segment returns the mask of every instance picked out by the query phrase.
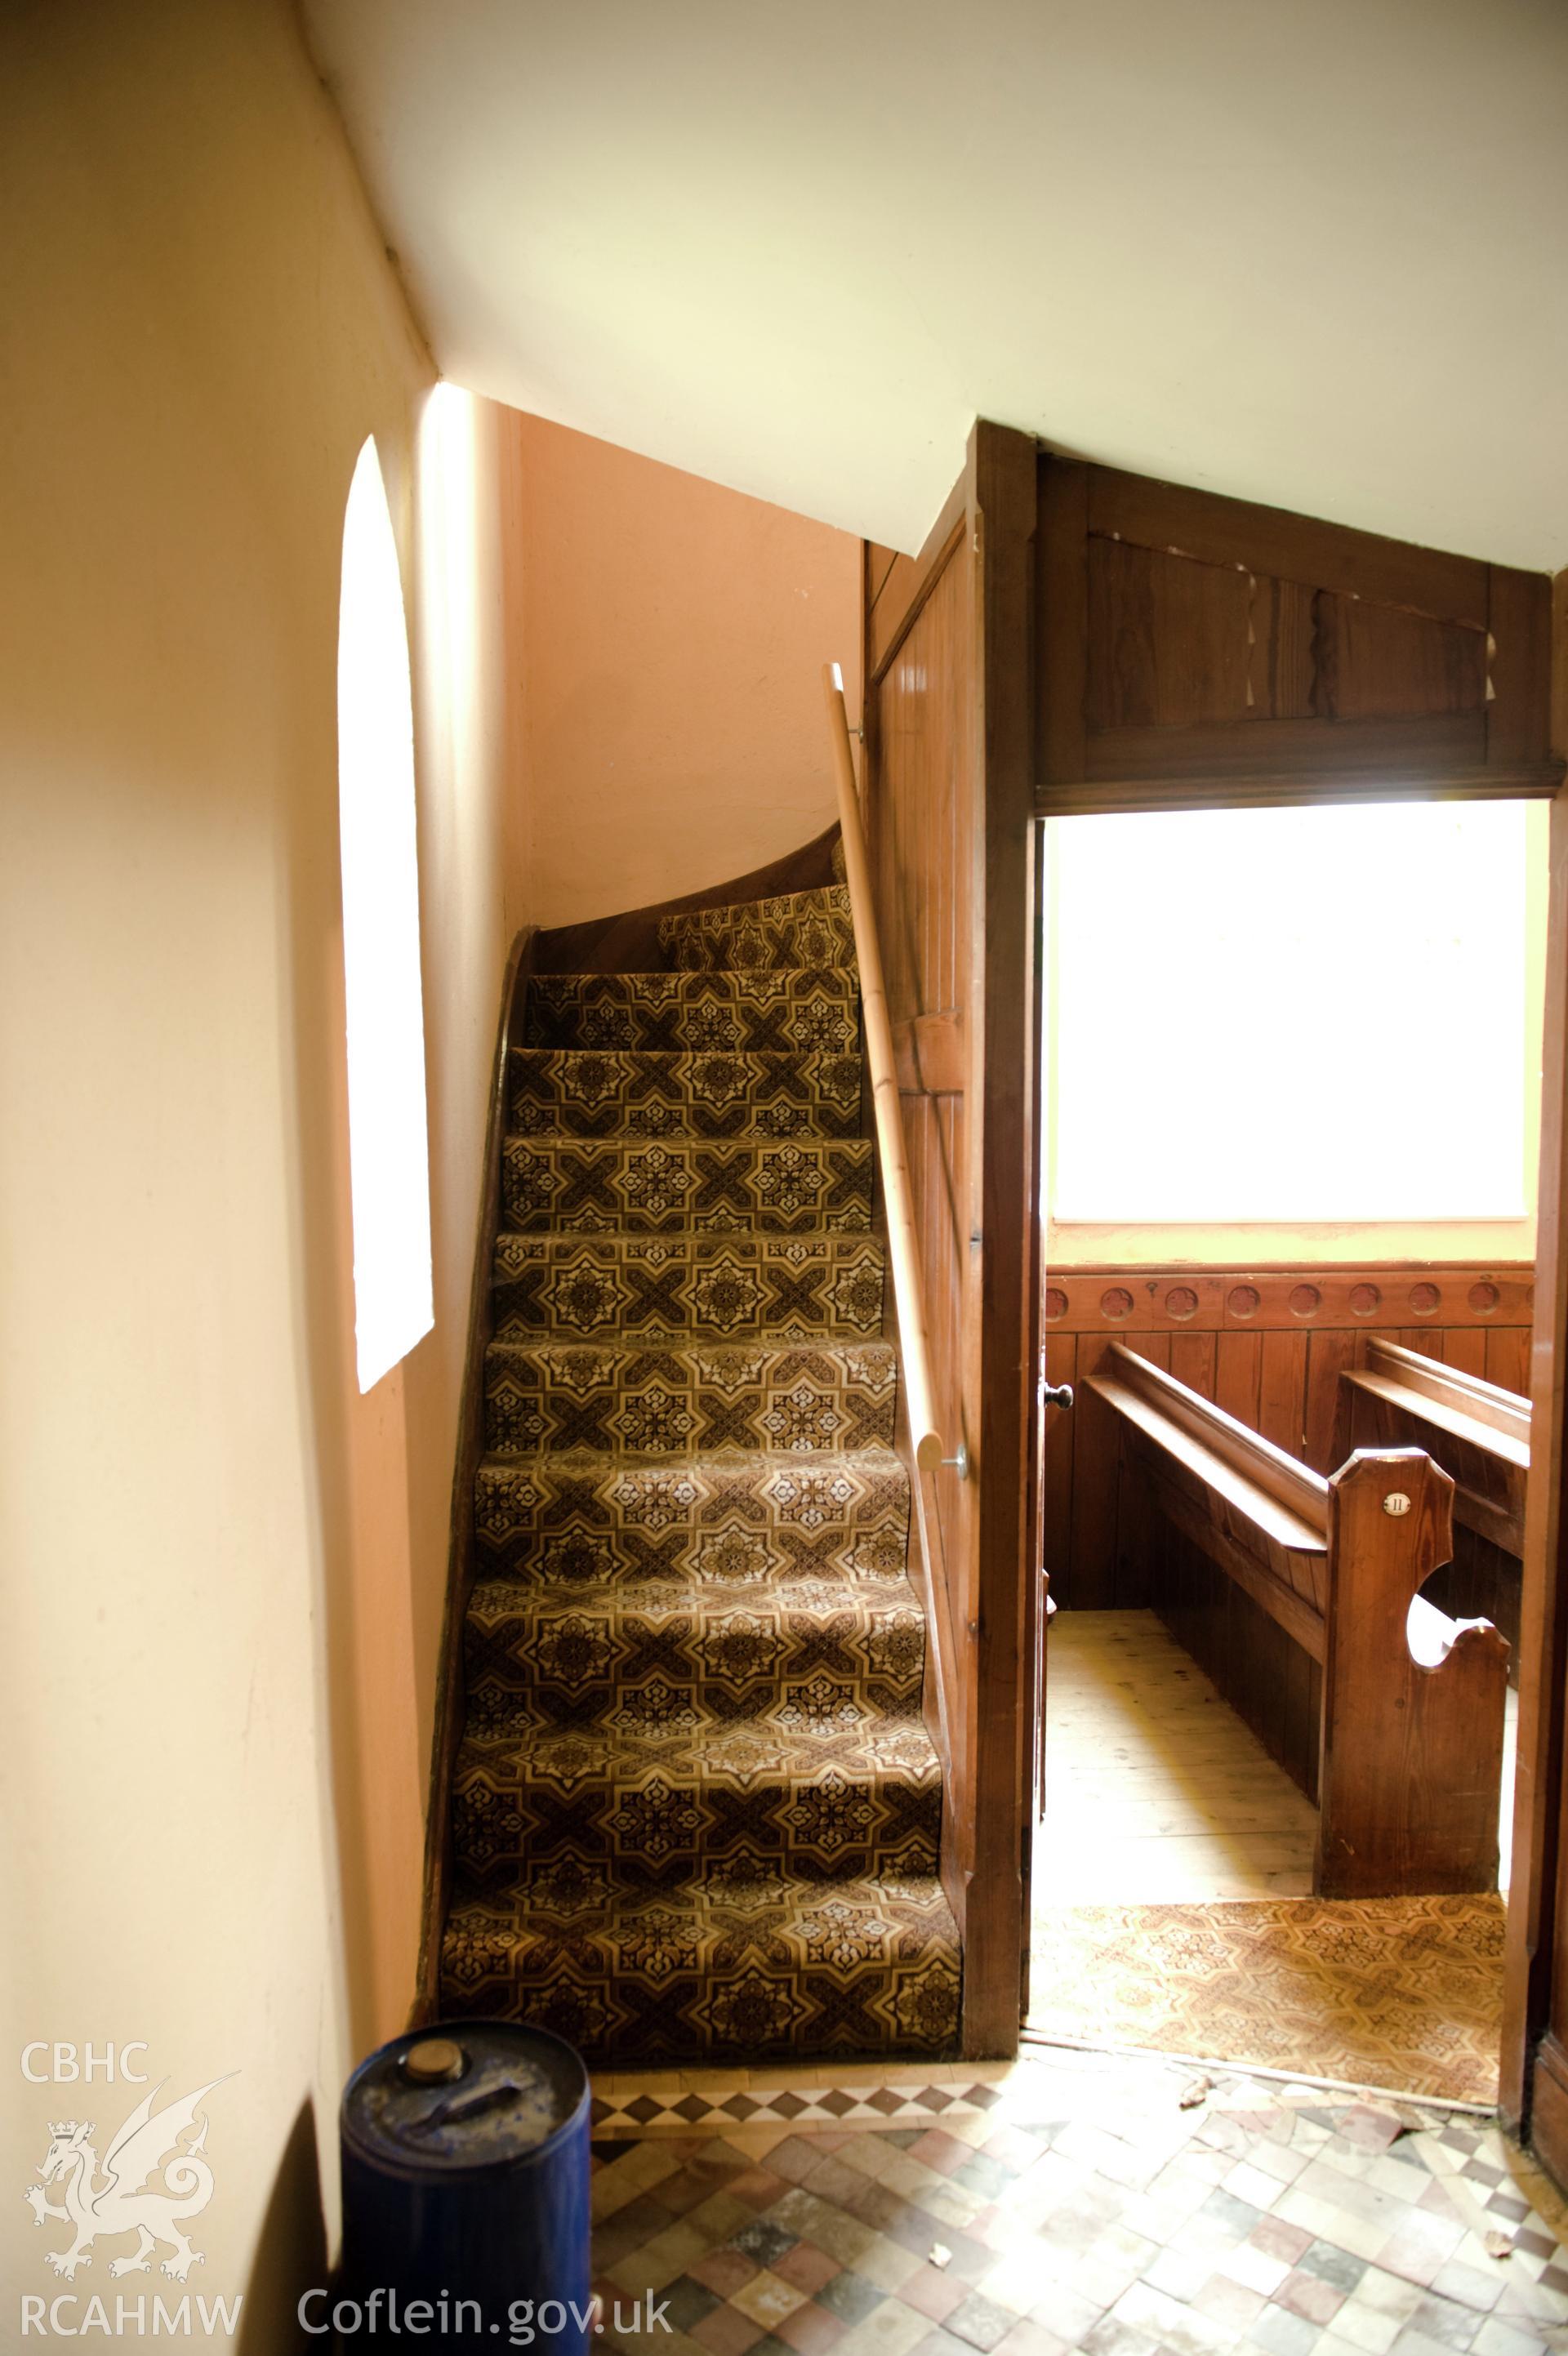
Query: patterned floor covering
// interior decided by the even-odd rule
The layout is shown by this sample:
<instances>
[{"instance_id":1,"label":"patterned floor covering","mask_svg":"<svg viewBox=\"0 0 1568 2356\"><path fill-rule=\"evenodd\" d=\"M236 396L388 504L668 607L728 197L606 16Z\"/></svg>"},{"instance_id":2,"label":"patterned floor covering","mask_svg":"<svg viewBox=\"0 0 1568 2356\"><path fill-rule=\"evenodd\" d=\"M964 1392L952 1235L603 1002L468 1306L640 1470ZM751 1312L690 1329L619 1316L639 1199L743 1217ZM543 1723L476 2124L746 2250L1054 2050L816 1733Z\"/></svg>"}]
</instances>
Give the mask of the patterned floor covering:
<instances>
[{"instance_id":1,"label":"patterned floor covering","mask_svg":"<svg viewBox=\"0 0 1568 2356\"><path fill-rule=\"evenodd\" d=\"M595 2269L607 2349L676 2356L1219 2356L1232 2349L1279 2356L1527 2356L1568 2345L1568 2276L1556 2191L1489 2121L1409 2103L1362 2100L1147 2062L1051 2052L1014 2066L973 2064L897 2077L850 2071L832 2082L736 2072L720 2080L599 2081L594 2183Z\"/></svg>"},{"instance_id":2,"label":"patterned floor covering","mask_svg":"<svg viewBox=\"0 0 1568 2356\"><path fill-rule=\"evenodd\" d=\"M1347 1901L1306 1898L1194 1906L1155 1905L1064 1909L1036 1914L1034 1929L1030 2027L1068 2039L1245 2062L1334 2080L1484 2104L1496 2101L1505 1908L1496 1896Z\"/></svg>"},{"instance_id":3,"label":"patterned floor covering","mask_svg":"<svg viewBox=\"0 0 1568 2356\"><path fill-rule=\"evenodd\" d=\"M477 1578L466 1621L466 1728L453 1791L456 1892L443 1942L443 2001L448 2012L525 2018L559 2029L596 2062L950 2051L958 2017L958 1938L937 1878L941 1778L921 1717L924 1623L904 1573L910 1499L892 1441L898 1368L882 1330L885 1251L872 1230L873 1148L862 1135L858 985L846 892L832 887L661 920L667 971L532 977L511 1066L485 1393L486 1451L475 1482Z\"/></svg>"}]
</instances>

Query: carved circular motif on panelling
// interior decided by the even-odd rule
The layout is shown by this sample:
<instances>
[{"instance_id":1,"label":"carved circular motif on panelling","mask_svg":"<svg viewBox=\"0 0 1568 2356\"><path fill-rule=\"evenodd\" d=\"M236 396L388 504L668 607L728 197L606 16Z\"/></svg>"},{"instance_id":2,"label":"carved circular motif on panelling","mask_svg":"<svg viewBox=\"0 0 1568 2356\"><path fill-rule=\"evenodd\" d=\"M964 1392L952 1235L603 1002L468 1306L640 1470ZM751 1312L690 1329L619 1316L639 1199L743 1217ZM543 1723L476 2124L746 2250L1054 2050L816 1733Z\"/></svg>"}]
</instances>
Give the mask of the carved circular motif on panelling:
<instances>
[{"instance_id":1,"label":"carved circular motif on panelling","mask_svg":"<svg viewBox=\"0 0 1568 2356\"><path fill-rule=\"evenodd\" d=\"M1348 1296L1349 1306L1358 1316L1369 1316L1380 1306L1381 1295L1380 1288L1370 1283L1361 1283L1353 1287Z\"/></svg>"},{"instance_id":2,"label":"carved circular motif on panelling","mask_svg":"<svg viewBox=\"0 0 1568 2356\"><path fill-rule=\"evenodd\" d=\"M1227 1312L1236 1319L1248 1319L1254 1315L1261 1304L1261 1293L1251 1285L1242 1284L1232 1287L1227 1297Z\"/></svg>"},{"instance_id":3,"label":"carved circular motif on panelling","mask_svg":"<svg viewBox=\"0 0 1568 2356\"><path fill-rule=\"evenodd\" d=\"M1322 1294L1316 1286L1303 1283L1294 1288L1288 1298L1288 1306L1294 1315L1303 1319L1314 1315L1322 1305Z\"/></svg>"},{"instance_id":4,"label":"carved circular motif on panelling","mask_svg":"<svg viewBox=\"0 0 1568 2356\"><path fill-rule=\"evenodd\" d=\"M1441 1293L1439 1288L1434 1284L1423 1282L1412 1286L1410 1295L1410 1307L1420 1314L1430 1314L1441 1305Z\"/></svg>"},{"instance_id":5,"label":"carved circular motif on panelling","mask_svg":"<svg viewBox=\"0 0 1568 2356\"><path fill-rule=\"evenodd\" d=\"M1165 1298L1165 1306L1167 1313L1175 1318L1185 1320L1195 1314L1199 1305L1197 1293L1188 1286L1177 1286L1170 1289Z\"/></svg>"},{"instance_id":6,"label":"carved circular motif on panelling","mask_svg":"<svg viewBox=\"0 0 1568 2356\"><path fill-rule=\"evenodd\" d=\"M1487 1314L1496 1309L1500 1300L1499 1289L1490 1281L1482 1280L1470 1287L1467 1296L1468 1306L1476 1314Z\"/></svg>"},{"instance_id":7,"label":"carved circular motif on panelling","mask_svg":"<svg viewBox=\"0 0 1568 2356\"><path fill-rule=\"evenodd\" d=\"M1107 1290L1101 1296L1100 1305L1101 1312L1107 1319L1122 1320L1130 1314L1134 1305L1133 1294L1123 1288L1114 1287Z\"/></svg>"},{"instance_id":8,"label":"carved circular motif on panelling","mask_svg":"<svg viewBox=\"0 0 1568 2356\"><path fill-rule=\"evenodd\" d=\"M1069 1307L1068 1296L1058 1287L1047 1288L1044 1297L1044 1312L1047 1321L1057 1321L1066 1314Z\"/></svg>"}]
</instances>

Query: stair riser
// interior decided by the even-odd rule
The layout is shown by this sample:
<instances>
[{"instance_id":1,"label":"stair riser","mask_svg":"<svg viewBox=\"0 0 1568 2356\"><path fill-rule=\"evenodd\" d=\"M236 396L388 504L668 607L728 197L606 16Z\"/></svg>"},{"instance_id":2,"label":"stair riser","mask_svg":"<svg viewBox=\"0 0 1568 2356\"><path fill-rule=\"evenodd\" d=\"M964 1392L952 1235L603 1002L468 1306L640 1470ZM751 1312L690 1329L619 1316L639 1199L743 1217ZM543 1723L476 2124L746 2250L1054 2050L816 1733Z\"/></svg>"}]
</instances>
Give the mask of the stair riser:
<instances>
[{"instance_id":1,"label":"stair riser","mask_svg":"<svg viewBox=\"0 0 1568 2356\"><path fill-rule=\"evenodd\" d=\"M498 1453L588 1448L608 1453L681 1454L730 1448L816 1452L892 1444L897 1378L891 1352L873 1346L857 1355L796 1349L747 1355L681 1353L665 1350L492 1350L486 1372L486 1449Z\"/></svg>"},{"instance_id":2,"label":"stair riser","mask_svg":"<svg viewBox=\"0 0 1568 2356\"><path fill-rule=\"evenodd\" d=\"M478 1555L484 1575L559 1581L565 1587L656 1580L752 1585L796 1576L883 1585L904 1575L908 1521L908 1487L902 1469L889 1457L886 1471L865 1475L835 1458L819 1469L809 1456L772 1468L757 1482L738 1456L733 1472L711 1458L697 1467L680 1459L657 1469L628 1463L621 1472L571 1470L569 1460L543 1457L525 1471L494 1462L480 1465L475 1477Z\"/></svg>"},{"instance_id":3,"label":"stair riser","mask_svg":"<svg viewBox=\"0 0 1568 2356\"><path fill-rule=\"evenodd\" d=\"M940 1775L922 1727L911 1720L883 1730L884 1767L830 1764L811 1774L759 1769L746 1783L695 1772L666 1773L655 1763L634 1782L618 1757L615 1775L575 1784L547 1778L536 1764L540 1754L467 1738L458 1762L453 1794L454 1857L464 1884L478 1892L509 1890L554 1858L613 1872L616 1883L636 1889L675 1890L728 1860L813 1881L857 1880L871 1877L926 1878L937 1873L941 1795Z\"/></svg>"},{"instance_id":4,"label":"stair riser","mask_svg":"<svg viewBox=\"0 0 1568 2356\"><path fill-rule=\"evenodd\" d=\"M751 1609L714 1614L564 1610L540 1594L487 1587L469 1609L465 1632L465 1684L471 1727L476 1730L510 1720L547 1728L601 1726L620 1735L641 1737L662 1721L690 1739L749 1721L769 1719L780 1729L852 1723L880 1713L911 1716L920 1708L925 1634L918 1606L870 1601L859 1610Z\"/></svg>"},{"instance_id":5,"label":"stair riser","mask_svg":"<svg viewBox=\"0 0 1568 2356\"><path fill-rule=\"evenodd\" d=\"M504 1235L498 1239L493 1301L497 1338L520 1340L542 1333L581 1340L603 1333L736 1342L875 1337L883 1323L886 1265L881 1241L871 1237L801 1238L559 1239Z\"/></svg>"},{"instance_id":6,"label":"stair riser","mask_svg":"<svg viewBox=\"0 0 1568 2356\"><path fill-rule=\"evenodd\" d=\"M682 2059L746 2061L887 2052L941 2055L957 2040L960 1983L950 1923L938 1908L901 1908L899 1933L875 1936L875 1955L865 1958L866 1934L856 1921L839 1925L831 1890L800 1929L693 1933L681 1912L624 1931L596 1916L553 1932L477 1934L458 1926L447 1932L443 1956L445 2008L456 2016L525 2019L566 2038L595 2065L644 2066Z\"/></svg>"},{"instance_id":7,"label":"stair riser","mask_svg":"<svg viewBox=\"0 0 1568 2356\"><path fill-rule=\"evenodd\" d=\"M836 885L818 891L731 906L674 915L659 920L660 942L669 964L676 969L717 970L850 965L854 961L854 934L847 888Z\"/></svg>"},{"instance_id":8,"label":"stair riser","mask_svg":"<svg viewBox=\"0 0 1568 2356\"><path fill-rule=\"evenodd\" d=\"M757 1052L804 1051L834 1054L856 1052L859 1034L859 991L853 972L734 972L690 971L643 975L533 976L527 984L523 1044L531 1047L704 1052L721 1049Z\"/></svg>"},{"instance_id":9,"label":"stair riser","mask_svg":"<svg viewBox=\"0 0 1568 2356\"><path fill-rule=\"evenodd\" d=\"M509 1137L503 1148L502 1198L507 1224L519 1232L591 1230L652 1235L700 1228L789 1234L812 1231L866 1232L870 1222L872 1164L868 1142L804 1141L761 1144L658 1141L644 1144L591 1141L553 1142Z\"/></svg>"},{"instance_id":10,"label":"stair riser","mask_svg":"<svg viewBox=\"0 0 1568 2356\"><path fill-rule=\"evenodd\" d=\"M750 1137L851 1139L861 1133L861 1063L857 1055L706 1054L699 1055L515 1051L510 1062L510 1129L519 1135L604 1138L742 1139Z\"/></svg>"}]
</instances>

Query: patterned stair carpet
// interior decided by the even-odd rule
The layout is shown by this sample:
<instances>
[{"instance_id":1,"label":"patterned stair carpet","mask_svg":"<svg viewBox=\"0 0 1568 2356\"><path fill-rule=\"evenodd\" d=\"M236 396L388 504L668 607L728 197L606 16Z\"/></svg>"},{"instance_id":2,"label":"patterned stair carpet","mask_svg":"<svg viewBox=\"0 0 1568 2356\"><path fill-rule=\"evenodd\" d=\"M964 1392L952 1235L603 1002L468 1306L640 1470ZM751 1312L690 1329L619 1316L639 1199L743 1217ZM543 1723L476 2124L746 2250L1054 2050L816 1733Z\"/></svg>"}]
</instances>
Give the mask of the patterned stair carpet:
<instances>
[{"instance_id":1,"label":"patterned stair carpet","mask_svg":"<svg viewBox=\"0 0 1568 2356\"><path fill-rule=\"evenodd\" d=\"M1191 1905L1097 1906L1036 1912L1034 1927L1029 2028L1050 2036L1267 2067L1348 2083L1487 2104L1497 2101L1505 1906L1497 1895L1362 1901L1297 1899Z\"/></svg>"},{"instance_id":2,"label":"patterned stair carpet","mask_svg":"<svg viewBox=\"0 0 1568 2356\"><path fill-rule=\"evenodd\" d=\"M838 886L661 920L666 971L532 977L511 1071L476 1517L479 1565L466 1628L467 1722L454 1792L456 1891L443 1945L446 2010L528 2019L561 2030L598 2064L942 2051L957 2035L958 1940L937 1876L941 1780L921 1716L923 1622L904 1572L910 1499L893 1440L897 1364L881 1333L885 1255L871 1229L873 1150L863 1135L858 992L846 893Z\"/></svg>"}]
</instances>

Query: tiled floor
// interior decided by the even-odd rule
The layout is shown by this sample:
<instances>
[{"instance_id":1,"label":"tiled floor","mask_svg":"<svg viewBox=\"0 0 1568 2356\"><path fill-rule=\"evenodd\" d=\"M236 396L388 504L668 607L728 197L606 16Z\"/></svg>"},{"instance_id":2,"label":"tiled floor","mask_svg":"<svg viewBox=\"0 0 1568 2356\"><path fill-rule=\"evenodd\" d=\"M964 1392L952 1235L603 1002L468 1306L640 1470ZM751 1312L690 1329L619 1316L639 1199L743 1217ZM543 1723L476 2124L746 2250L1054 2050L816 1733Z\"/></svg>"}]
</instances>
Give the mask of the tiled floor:
<instances>
[{"instance_id":1,"label":"tiled floor","mask_svg":"<svg viewBox=\"0 0 1568 2356\"><path fill-rule=\"evenodd\" d=\"M1016 2066L962 2064L910 2075L880 2071L599 2081L595 2151L596 2273L608 2347L681 2356L1214 2356L1228 2349L1320 2356L1520 2356L1568 2346L1568 2255L1558 2245L1563 2213L1552 2189L1483 2117L1221 2075L1212 2083L1172 2064L1036 2050Z\"/></svg>"},{"instance_id":2,"label":"tiled floor","mask_svg":"<svg viewBox=\"0 0 1568 2356\"><path fill-rule=\"evenodd\" d=\"M1047 1730L1047 1814L1037 1831L1034 1864L1035 1906L1191 1902L1302 1896L1310 1891L1316 1815L1310 1804L1151 1612L1062 1612L1053 1618L1048 1646ZM1514 1697L1510 1692L1501 1819L1504 1889L1511 1816Z\"/></svg>"}]
</instances>

